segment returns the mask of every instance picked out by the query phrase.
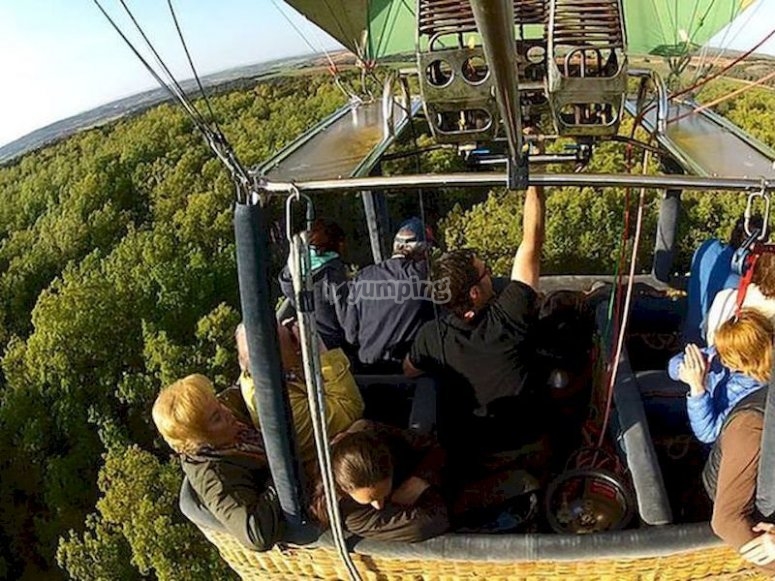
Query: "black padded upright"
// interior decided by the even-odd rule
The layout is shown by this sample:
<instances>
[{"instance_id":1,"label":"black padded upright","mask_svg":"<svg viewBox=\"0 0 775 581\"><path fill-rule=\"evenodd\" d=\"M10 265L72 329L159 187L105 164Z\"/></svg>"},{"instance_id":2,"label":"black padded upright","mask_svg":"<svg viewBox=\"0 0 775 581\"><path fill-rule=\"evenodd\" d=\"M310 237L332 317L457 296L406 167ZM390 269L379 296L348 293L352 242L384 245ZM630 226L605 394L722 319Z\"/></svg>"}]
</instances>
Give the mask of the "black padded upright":
<instances>
[{"instance_id":1,"label":"black padded upright","mask_svg":"<svg viewBox=\"0 0 775 581\"><path fill-rule=\"evenodd\" d=\"M246 332L250 362L250 370L255 386L255 403L261 424L269 466L283 512L290 529L300 526L303 520L301 474L296 458L290 406L283 380L276 330L275 315L271 306L269 283L269 244L261 205L249 205L237 203L234 212L234 222L241 305Z\"/></svg>"}]
</instances>

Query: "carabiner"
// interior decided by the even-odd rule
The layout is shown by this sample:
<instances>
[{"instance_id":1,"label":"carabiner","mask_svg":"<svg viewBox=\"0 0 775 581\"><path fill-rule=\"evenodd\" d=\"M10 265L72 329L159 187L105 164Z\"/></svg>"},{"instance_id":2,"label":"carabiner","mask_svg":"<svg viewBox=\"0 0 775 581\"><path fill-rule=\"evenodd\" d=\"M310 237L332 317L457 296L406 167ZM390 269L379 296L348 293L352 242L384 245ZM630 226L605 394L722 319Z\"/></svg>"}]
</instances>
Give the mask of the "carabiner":
<instances>
[{"instance_id":1,"label":"carabiner","mask_svg":"<svg viewBox=\"0 0 775 581\"><path fill-rule=\"evenodd\" d=\"M758 241L766 241L768 232L770 209L770 193L768 192L769 184L765 178L762 178L762 183L760 191L750 193L748 199L744 215L744 228L747 236L751 237L754 233L750 225L750 220L753 214L753 206L755 198L762 198L764 203L764 211L762 215L762 227L755 239Z\"/></svg>"},{"instance_id":2,"label":"carabiner","mask_svg":"<svg viewBox=\"0 0 775 581\"><path fill-rule=\"evenodd\" d=\"M306 211L305 215L306 221L306 226L305 230L310 230L315 219L315 215L313 202L309 196L300 192L296 186L292 184L290 188L290 193L286 200L286 237L289 242L293 242L293 219L292 204L303 200L306 204Z\"/></svg>"}]
</instances>

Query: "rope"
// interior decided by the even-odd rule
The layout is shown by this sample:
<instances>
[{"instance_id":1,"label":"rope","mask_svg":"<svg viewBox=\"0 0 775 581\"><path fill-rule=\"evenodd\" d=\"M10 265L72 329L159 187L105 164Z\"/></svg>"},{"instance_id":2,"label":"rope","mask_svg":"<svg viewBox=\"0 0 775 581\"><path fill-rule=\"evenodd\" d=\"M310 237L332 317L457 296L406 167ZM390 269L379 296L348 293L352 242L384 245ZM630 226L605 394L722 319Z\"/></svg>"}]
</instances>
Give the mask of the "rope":
<instances>
[{"instance_id":1,"label":"rope","mask_svg":"<svg viewBox=\"0 0 775 581\"><path fill-rule=\"evenodd\" d=\"M607 401L603 423L597 446L602 448L610 416L614 387L624 343L625 333L629 316L632 295L639 243L642 230L646 188L640 188L638 212L628 279L628 283L616 348L610 374ZM649 152L645 151L643 156L642 173L646 173L650 156Z\"/></svg>"},{"instance_id":2,"label":"rope","mask_svg":"<svg viewBox=\"0 0 775 581\"><path fill-rule=\"evenodd\" d=\"M728 94L722 96L710 102L695 108L691 111L673 118L666 120L668 124L673 123L701 112L707 109L730 99L768 81L769 80L775 77L775 71L773 71L758 80Z\"/></svg>"},{"instance_id":3,"label":"rope","mask_svg":"<svg viewBox=\"0 0 775 581\"><path fill-rule=\"evenodd\" d=\"M291 257L293 285L297 297L299 329L302 340L302 353L310 412L317 455L331 529L335 545L352 581L361 581L361 577L349 553L346 543L331 462L330 445L326 427L326 413L325 390L321 367L315 320L311 315L314 311L309 309L312 305L303 306L306 302L301 293L312 293L312 284L309 246L306 238L307 233L300 235L294 235L291 244Z\"/></svg>"}]
</instances>

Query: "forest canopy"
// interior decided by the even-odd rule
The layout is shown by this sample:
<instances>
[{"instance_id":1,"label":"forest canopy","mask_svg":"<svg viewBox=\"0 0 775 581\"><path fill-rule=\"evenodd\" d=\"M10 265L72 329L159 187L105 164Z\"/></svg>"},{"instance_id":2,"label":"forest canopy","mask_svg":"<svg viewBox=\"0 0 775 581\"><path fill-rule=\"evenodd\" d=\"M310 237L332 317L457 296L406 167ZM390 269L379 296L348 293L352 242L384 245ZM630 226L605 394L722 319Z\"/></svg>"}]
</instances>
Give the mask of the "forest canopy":
<instances>
[{"instance_id":1,"label":"forest canopy","mask_svg":"<svg viewBox=\"0 0 775 581\"><path fill-rule=\"evenodd\" d=\"M232 333L240 318L232 221L233 185L184 112L163 104L140 115L86 131L24 157L0 169L0 338L3 348L0 382L0 501L4 511L0 527L0 577L99 579L227 579L231 574L199 532L182 518L176 504L181 477L179 467L150 425L149 408L159 388L181 376L199 371L225 388L238 374ZM259 163L346 101L327 76L313 74L271 80L211 98L216 117L245 166ZM618 256L626 197L621 189L559 188L549 192L545 272L612 274ZM521 198L513 193L457 190L423 194L431 221L437 221L448 247L473 246L501 274L505 273L520 237ZM687 270L693 248L708 235L725 235L746 204L744 195L691 193L684 195L676 272ZM775 146L775 94L757 89L721 105L720 112L771 147ZM354 195L316 197L318 212L340 222L349 236L350 260L363 266L369 259L368 243L359 199ZM462 164L455 153L441 150L385 165L385 172L415 171L415 162L425 171L453 171ZM660 194L648 192L644 240L638 251L640 270L649 271ZM594 155L591 171L625 171L623 146L605 143ZM393 220L419 213L419 195L388 195ZM277 235L273 262L278 270L285 251ZM419 138L398 144L399 149L427 143L418 123ZM729 89L719 82L700 97L709 99ZM279 204L270 206L271 221L281 224Z\"/></svg>"}]
</instances>

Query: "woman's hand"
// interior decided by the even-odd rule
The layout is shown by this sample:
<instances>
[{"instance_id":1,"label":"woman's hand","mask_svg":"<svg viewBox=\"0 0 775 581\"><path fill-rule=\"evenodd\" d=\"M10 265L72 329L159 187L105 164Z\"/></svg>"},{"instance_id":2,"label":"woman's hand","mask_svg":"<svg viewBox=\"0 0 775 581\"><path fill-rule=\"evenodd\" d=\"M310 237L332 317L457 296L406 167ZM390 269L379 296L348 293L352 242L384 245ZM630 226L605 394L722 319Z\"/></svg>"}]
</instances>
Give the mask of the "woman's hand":
<instances>
[{"instance_id":1,"label":"woman's hand","mask_svg":"<svg viewBox=\"0 0 775 581\"><path fill-rule=\"evenodd\" d=\"M423 479L418 477L413 476L408 478L397 488L393 492L390 499L396 504L408 506L413 505L419 498L426 489L430 487L429 483Z\"/></svg>"},{"instance_id":2,"label":"woman's hand","mask_svg":"<svg viewBox=\"0 0 775 581\"><path fill-rule=\"evenodd\" d=\"M678 370L678 375L680 380L689 385L691 396L697 396L702 395L705 391L705 379L708 367L708 363L700 349L695 344L688 344L685 350L684 359Z\"/></svg>"},{"instance_id":3,"label":"woman's hand","mask_svg":"<svg viewBox=\"0 0 775 581\"><path fill-rule=\"evenodd\" d=\"M752 529L756 532L762 532L759 536L741 547L740 553L743 558L759 566L765 566L775 561L775 525L767 523L759 523Z\"/></svg>"}]
</instances>

